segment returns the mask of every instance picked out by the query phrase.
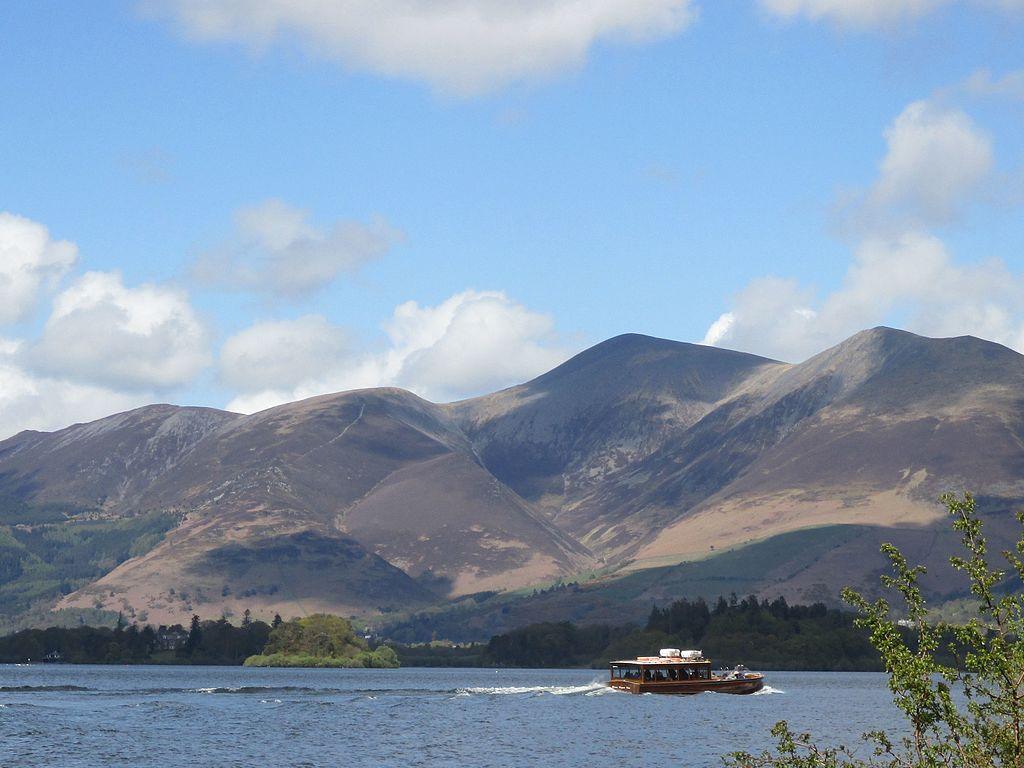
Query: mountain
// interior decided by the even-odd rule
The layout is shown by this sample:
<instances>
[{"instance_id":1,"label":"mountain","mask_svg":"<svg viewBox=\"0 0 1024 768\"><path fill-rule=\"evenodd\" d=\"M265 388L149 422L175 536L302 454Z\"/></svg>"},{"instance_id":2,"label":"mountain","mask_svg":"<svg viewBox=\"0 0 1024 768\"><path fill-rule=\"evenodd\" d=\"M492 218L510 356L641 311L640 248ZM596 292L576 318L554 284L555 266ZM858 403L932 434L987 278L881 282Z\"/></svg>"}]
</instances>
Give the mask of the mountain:
<instances>
[{"instance_id":1,"label":"mountain","mask_svg":"<svg viewBox=\"0 0 1024 768\"><path fill-rule=\"evenodd\" d=\"M771 588L797 600L833 595L845 583L871 588L885 565L877 551L881 540L900 539L933 567L928 583L942 595L958 589L943 567L953 545L937 499L942 490L968 488L986 497L990 529L999 541L1008 544L1015 525L1009 512L1024 496L1024 357L1004 347L975 338L929 339L885 327L861 333L801 364L791 365L709 348L631 337L614 338L528 385L454 406L488 469L530 498L536 486L520 479L540 475L548 465L541 454L527 472L504 436L521 425L551 425L552 443L565 445L561 497L550 481L543 491L556 497L555 521L598 553L628 571L690 562L800 529L857 526L858 537L831 545L811 563L761 563ZM587 401L592 387L606 394L621 377L637 384L600 401L612 403L619 428L595 441L586 437L606 421ZM643 446L619 464L601 463L609 443L633 429L649 429L660 420L660 427L631 444ZM585 383L573 380L576 369L608 356L608 363L596 367L609 376L607 389L597 370L589 371ZM571 392L589 389L574 412Z\"/></svg>"},{"instance_id":2,"label":"mountain","mask_svg":"<svg viewBox=\"0 0 1024 768\"><path fill-rule=\"evenodd\" d=\"M449 411L472 442L487 469L527 499L546 509L556 523L581 541L611 556L649 532L659 522L634 505L623 510L623 502L609 503L608 490L621 487L626 492L625 507L647 481L633 471L663 452L675 453L693 430L716 406L754 377L785 367L783 364L749 354L692 344L657 339L628 333L587 350L534 381L479 398L449 405Z\"/></svg>"},{"instance_id":3,"label":"mountain","mask_svg":"<svg viewBox=\"0 0 1024 768\"><path fill-rule=\"evenodd\" d=\"M942 511L933 503L942 490L965 487L1004 500L1004 506L1024 497L1024 454L1021 441L1024 428L1024 358L1002 346L972 338L928 339L887 328L862 333L802 364L775 371L732 397L718 409L732 418L707 425L715 451L697 461L734 467L735 475L712 484L706 497L636 552L640 558L677 558L694 553L693 544L713 531L733 533L718 537L723 544L740 543L798 527L838 524L924 526L941 519ZM659 480L647 486L652 503L671 507L676 489L689 484L694 464L680 465L678 453L661 462Z\"/></svg>"},{"instance_id":4,"label":"mountain","mask_svg":"<svg viewBox=\"0 0 1024 768\"><path fill-rule=\"evenodd\" d=\"M6 492L33 506L59 501L72 511L63 525L98 517L125 520L137 515L174 514L181 521L149 550L125 560L97 580L62 599L59 607L143 612L152 621L186 620L193 613L240 613L247 607L259 612L293 614L315 609L350 614L415 606L480 589L518 587L574 573L589 564L593 556L480 466L467 440L442 409L402 390L366 390L307 399L249 416L204 412L201 430L191 409L155 406L50 435L21 435L0 445L0 476Z\"/></svg>"},{"instance_id":5,"label":"mountain","mask_svg":"<svg viewBox=\"0 0 1024 768\"><path fill-rule=\"evenodd\" d=\"M85 424L77 424L53 433L26 431L0 443L0 489L10 495L40 503L62 503L85 509L119 511L132 504L153 481L170 470L198 443L212 431L238 418L238 414L207 408L184 408L171 405L152 405Z\"/></svg>"},{"instance_id":6,"label":"mountain","mask_svg":"<svg viewBox=\"0 0 1024 768\"><path fill-rule=\"evenodd\" d=\"M600 343L532 381L481 397L439 406L399 389L361 390L312 398L247 416L209 409L156 405L50 433L25 432L0 443L0 613L12 618L53 605L76 610L118 610L153 621L176 621L199 615L330 612L397 617L426 607L479 605L478 620L450 626L483 633L524 617L561 611L581 620L647 610L654 599L748 591L800 600L833 599L845 583L871 589L884 565L877 545L891 539L931 566L925 584L937 599L954 598L963 587L941 567L955 543L936 498L945 489L969 488L979 494L997 549L1011 541L1017 526L1010 513L1024 496L1024 357L1000 345L969 337L933 339L876 327L796 365L733 351L630 334ZM561 580L581 583L566 592L544 588ZM513 592L542 586L537 596Z\"/></svg>"}]
</instances>

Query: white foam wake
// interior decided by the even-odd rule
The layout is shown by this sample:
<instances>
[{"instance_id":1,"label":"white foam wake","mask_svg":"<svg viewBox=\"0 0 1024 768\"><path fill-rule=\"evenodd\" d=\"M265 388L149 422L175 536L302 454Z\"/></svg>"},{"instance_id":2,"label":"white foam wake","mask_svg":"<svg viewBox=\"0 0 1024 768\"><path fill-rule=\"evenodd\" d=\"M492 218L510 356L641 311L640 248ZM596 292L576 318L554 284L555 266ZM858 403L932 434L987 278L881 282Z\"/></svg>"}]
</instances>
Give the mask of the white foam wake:
<instances>
[{"instance_id":1,"label":"white foam wake","mask_svg":"<svg viewBox=\"0 0 1024 768\"><path fill-rule=\"evenodd\" d=\"M769 685L765 685L761 690L757 691L752 695L756 696L760 695L781 694L785 693L785 691L778 689L776 689Z\"/></svg>"},{"instance_id":2,"label":"white foam wake","mask_svg":"<svg viewBox=\"0 0 1024 768\"><path fill-rule=\"evenodd\" d=\"M584 685L572 686L516 686L494 687L472 687L459 689L456 695L514 695L537 694L566 695L597 695L611 689L607 687L606 682L594 681Z\"/></svg>"}]
</instances>

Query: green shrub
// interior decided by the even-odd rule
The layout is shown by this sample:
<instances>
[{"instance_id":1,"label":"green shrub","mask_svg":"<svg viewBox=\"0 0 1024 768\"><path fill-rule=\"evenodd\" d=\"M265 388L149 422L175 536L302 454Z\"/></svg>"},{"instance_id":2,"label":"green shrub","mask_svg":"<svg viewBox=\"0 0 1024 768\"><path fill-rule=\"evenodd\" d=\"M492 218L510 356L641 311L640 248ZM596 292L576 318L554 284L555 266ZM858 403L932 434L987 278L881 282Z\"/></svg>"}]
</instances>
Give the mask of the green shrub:
<instances>
[{"instance_id":1,"label":"green shrub","mask_svg":"<svg viewBox=\"0 0 1024 768\"><path fill-rule=\"evenodd\" d=\"M1024 595L1017 593L1000 594L996 589L1006 582L1007 572L990 567L986 542L972 496L947 494L942 497L961 540L965 555L951 558L952 566L967 576L977 615L964 625L950 629L932 621L918 583L924 567L911 567L897 547L887 544L881 548L891 562L893 574L881 577L884 586L900 595L903 613L914 628L910 634L902 631L886 598L870 601L851 589L844 590L844 598L859 611L858 625L869 630L871 642L883 659L894 701L906 719L912 736L895 740L882 730L863 735L873 754L864 760L844 746L822 747L807 733L793 733L785 721L777 723L772 732L777 739L776 751L756 755L736 752L727 758L727 764L739 768L953 768L1000 768L1024 765ZM1024 580L1024 534L1014 550L1001 553L1015 578ZM944 649L954 657L954 663L945 663L939 656ZM1017 519L1024 526L1024 512Z\"/></svg>"}]
</instances>

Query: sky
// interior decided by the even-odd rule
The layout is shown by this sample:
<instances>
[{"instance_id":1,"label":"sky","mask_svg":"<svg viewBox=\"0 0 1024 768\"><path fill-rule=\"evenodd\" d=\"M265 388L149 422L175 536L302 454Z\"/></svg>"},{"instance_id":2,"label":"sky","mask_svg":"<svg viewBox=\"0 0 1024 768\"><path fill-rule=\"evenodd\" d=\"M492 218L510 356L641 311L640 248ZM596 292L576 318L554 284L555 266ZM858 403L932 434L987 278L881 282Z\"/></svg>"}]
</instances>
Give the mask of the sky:
<instances>
[{"instance_id":1,"label":"sky","mask_svg":"<svg viewBox=\"0 0 1024 768\"><path fill-rule=\"evenodd\" d=\"M399 386L441 403L529 380L592 344L626 332L718 345L797 363L862 329L885 324L932 336L972 334L1024 351L1024 0L141 0L6 0L0 7L0 439L24 429L54 429L156 401L251 412L302 397L360 387Z\"/></svg>"}]
</instances>

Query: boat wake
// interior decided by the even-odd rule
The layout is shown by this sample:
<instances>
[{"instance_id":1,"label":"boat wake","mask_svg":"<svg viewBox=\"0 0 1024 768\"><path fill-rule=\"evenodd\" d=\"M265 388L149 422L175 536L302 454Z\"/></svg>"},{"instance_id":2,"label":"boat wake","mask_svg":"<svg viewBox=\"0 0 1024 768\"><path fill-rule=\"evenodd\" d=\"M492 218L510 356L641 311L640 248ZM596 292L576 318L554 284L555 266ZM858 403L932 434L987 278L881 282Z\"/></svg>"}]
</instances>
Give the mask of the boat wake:
<instances>
[{"instance_id":1,"label":"boat wake","mask_svg":"<svg viewBox=\"0 0 1024 768\"><path fill-rule=\"evenodd\" d=\"M769 685L765 685L762 689L751 694L755 696L775 694L784 694L785 692L784 690L776 689Z\"/></svg>"},{"instance_id":2,"label":"boat wake","mask_svg":"<svg viewBox=\"0 0 1024 768\"><path fill-rule=\"evenodd\" d=\"M574 686L516 686L494 687L477 687L461 688L456 691L456 696L486 695L490 696L505 695L602 695L612 690L602 681L593 681L587 684Z\"/></svg>"},{"instance_id":3,"label":"boat wake","mask_svg":"<svg viewBox=\"0 0 1024 768\"><path fill-rule=\"evenodd\" d=\"M0 693L40 693L63 692L85 692L93 689L80 686L72 685L15 685L13 686L0 686Z\"/></svg>"}]
</instances>

